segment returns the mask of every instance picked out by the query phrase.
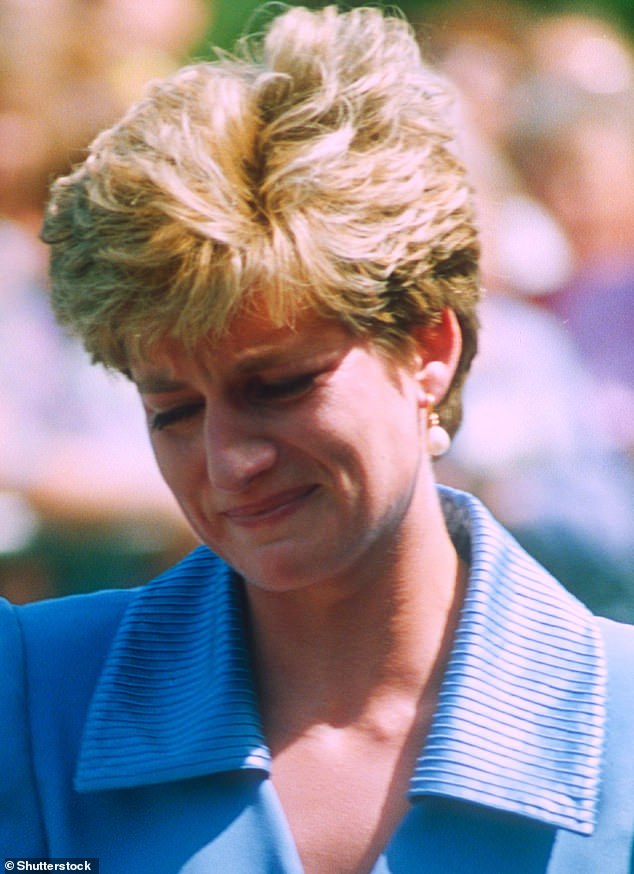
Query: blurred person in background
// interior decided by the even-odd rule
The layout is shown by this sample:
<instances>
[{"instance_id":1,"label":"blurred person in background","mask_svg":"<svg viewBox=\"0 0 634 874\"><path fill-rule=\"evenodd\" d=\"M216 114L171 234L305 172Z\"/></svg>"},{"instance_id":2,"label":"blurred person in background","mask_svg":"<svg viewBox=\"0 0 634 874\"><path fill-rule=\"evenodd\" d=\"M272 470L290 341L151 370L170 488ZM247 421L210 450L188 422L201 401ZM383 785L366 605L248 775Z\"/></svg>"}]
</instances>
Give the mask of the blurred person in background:
<instances>
[{"instance_id":1,"label":"blurred person in background","mask_svg":"<svg viewBox=\"0 0 634 874\"><path fill-rule=\"evenodd\" d=\"M569 874L581 870L629 874L634 824L631 667L634 629L595 616L523 550L476 497L437 484L433 460L448 449L462 417L461 391L478 343L479 246L470 184L448 113L445 83L421 58L414 34L402 19L371 9L291 9L269 23L260 39L243 42L241 55L189 67L153 85L119 122L96 138L84 163L54 185L42 235L52 248L52 300L59 319L79 335L95 360L128 375L139 389L159 467L202 545L151 584L21 606L0 602L0 703L4 733L0 747L0 843L10 855L99 857L109 874L218 872L308 874L448 874Z\"/></svg>"},{"instance_id":2,"label":"blurred person in background","mask_svg":"<svg viewBox=\"0 0 634 874\"><path fill-rule=\"evenodd\" d=\"M487 6L463 2L445 6L420 26L418 32L458 90L465 159L474 182L481 234L483 282L486 292L480 311L482 325L480 351L465 391L467 415L452 450L439 466L443 480L478 493L534 555L594 610L623 619L634 620L634 471L622 447L614 443L610 422L600 413L608 389L558 318L537 303L571 281L576 259L568 228L551 202L541 200L541 189L527 184L508 151L526 110L526 85L535 75L531 38L537 20L522 6L501 1ZM543 147L523 144L540 180L544 162ZM536 99L531 105L537 119L549 109ZM564 57L554 46L549 50L554 59ZM538 36L534 42L546 50Z\"/></svg>"},{"instance_id":3,"label":"blurred person in background","mask_svg":"<svg viewBox=\"0 0 634 874\"><path fill-rule=\"evenodd\" d=\"M533 69L519 93L519 111L510 149L528 187L547 204L566 232L574 255L572 275L541 302L555 313L598 381L593 407L614 444L634 455L634 48L608 20L577 14L542 17L529 32Z\"/></svg>"},{"instance_id":4,"label":"blurred person in background","mask_svg":"<svg viewBox=\"0 0 634 874\"><path fill-rule=\"evenodd\" d=\"M159 2L51 0L35 3L3 0L0 10L0 342L0 592L17 601L132 580L144 567L151 573L191 542L177 518L172 498L157 474L133 392L125 380L110 378L93 367L79 344L59 330L47 305L46 251L37 238L48 182L77 159L95 133L119 115L150 77L164 74L184 58L209 22L209 5L203 0L163 0Z\"/></svg>"}]
</instances>

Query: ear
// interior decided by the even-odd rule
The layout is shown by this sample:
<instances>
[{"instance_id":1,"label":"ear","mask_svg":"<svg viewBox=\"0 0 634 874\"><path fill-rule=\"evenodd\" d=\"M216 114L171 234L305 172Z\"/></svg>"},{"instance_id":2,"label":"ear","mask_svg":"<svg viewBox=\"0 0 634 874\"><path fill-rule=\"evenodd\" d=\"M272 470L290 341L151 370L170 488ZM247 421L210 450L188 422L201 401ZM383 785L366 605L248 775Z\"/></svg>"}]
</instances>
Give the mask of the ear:
<instances>
[{"instance_id":1,"label":"ear","mask_svg":"<svg viewBox=\"0 0 634 874\"><path fill-rule=\"evenodd\" d=\"M433 404L437 404L443 399L449 388L459 362L462 349L462 339L461 330L455 313L449 308L444 308L439 323L429 326L412 328L412 336L416 345L415 357L417 364L416 374L419 381L422 405L428 406L430 395L433 399Z\"/></svg>"}]
</instances>

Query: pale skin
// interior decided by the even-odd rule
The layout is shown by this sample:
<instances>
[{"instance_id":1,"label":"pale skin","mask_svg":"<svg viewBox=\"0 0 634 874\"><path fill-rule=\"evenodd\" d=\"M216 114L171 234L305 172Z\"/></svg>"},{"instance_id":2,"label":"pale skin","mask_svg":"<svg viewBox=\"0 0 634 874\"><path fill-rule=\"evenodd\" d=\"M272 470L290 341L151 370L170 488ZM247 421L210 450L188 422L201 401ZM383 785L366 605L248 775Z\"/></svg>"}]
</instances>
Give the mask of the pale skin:
<instances>
[{"instance_id":1,"label":"pale skin","mask_svg":"<svg viewBox=\"0 0 634 874\"><path fill-rule=\"evenodd\" d=\"M144 403L157 459L164 477L197 535L239 571L245 581L262 720L273 758L272 776L306 873L366 874L408 809L406 793L413 767L429 728L462 597L465 574L443 523L426 442L430 395L440 401L450 384L460 353L460 331L452 311L446 311L438 328L414 331L415 350L409 357L389 360L370 343L356 340L340 326L311 315L300 318L295 328L273 328L264 316L240 317L217 346L201 345L188 355L175 341L165 339L131 369Z\"/></svg>"}]
</instances>

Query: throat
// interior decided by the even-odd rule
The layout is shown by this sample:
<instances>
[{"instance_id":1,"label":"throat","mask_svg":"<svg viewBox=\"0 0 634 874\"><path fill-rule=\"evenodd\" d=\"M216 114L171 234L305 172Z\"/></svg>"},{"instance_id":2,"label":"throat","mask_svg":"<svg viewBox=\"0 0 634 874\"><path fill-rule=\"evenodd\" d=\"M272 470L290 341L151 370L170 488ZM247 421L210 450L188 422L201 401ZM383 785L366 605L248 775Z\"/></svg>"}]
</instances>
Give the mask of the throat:
<instances>
[{"instance_id":1,"label":"throat","mask_svg":"<svg viewBox=\"0 0 634 874\"><path fill-rule=\"evenodd\" d=\"M408 787L431 724L462 600L464 574L458 570L445 588L427 589L423 598L416 589L385 593L382 601L365 598L365 610L359 600L342 600L325 610L306 610L306 600L285 601L282 609L256 610L251 632L263 726L273 758L272 777L306 873L367 874L372 868L409 809Z\"/></svg>"},{"instance_id":2,"label":"throat","mask_svg":"<svg viewBox=\"0 0 634 874\"><path fill-rule=\"evenodd\" d=\"M251 630L260 705L266 728L277 737L293 738L316 724L336 728L351 726L387 741L395 733L400 741L404 725L409 727L416 718L421 725L433 710L451 648L461 597L460 592L453 600L439 599L421 606L413 600L403 605L394 596L377 610L364 609L363 605L331 611L325 618L303 611L284 616L278 624L269 613L266 626L256 625Z\"/></svg>"}]
</instances>

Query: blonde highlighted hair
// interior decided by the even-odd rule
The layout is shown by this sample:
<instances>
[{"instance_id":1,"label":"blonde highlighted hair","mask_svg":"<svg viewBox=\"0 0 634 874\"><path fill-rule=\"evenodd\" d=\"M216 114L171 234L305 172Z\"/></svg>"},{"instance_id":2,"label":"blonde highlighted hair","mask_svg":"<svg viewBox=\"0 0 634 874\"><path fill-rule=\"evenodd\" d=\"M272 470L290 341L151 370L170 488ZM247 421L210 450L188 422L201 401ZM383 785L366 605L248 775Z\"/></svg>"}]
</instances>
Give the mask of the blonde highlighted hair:
<instances>
[{"instance_id":1,"label":"blonde highlighted hair","mask_svg":"<svg viewBox=\"0 0 634 874\"><path fill-rule=\"evenodd\" d=\"M445 85L421 59L416 41L406 21L367 7L342 13L330 6L317 12L294 7L273 20L261 38L241 42L234 55L192 65L149 87L146 94L115 126L96 137L83 164L53 185L42 236L51 247L52 302L58 319L79 336L95 360L124 371L134 344L148 344L168 333L192 345L202 338L220 336L257 292L276 324L289 323L306 306L397 354L407 351L411 326L435 323L446 306L455 310L463 332L463 353L452 388L439 410L446 427L453 432L460 419L460 386L475 351L479 253L470 190L450 126Z\"/></svg>"}]
</instances>

